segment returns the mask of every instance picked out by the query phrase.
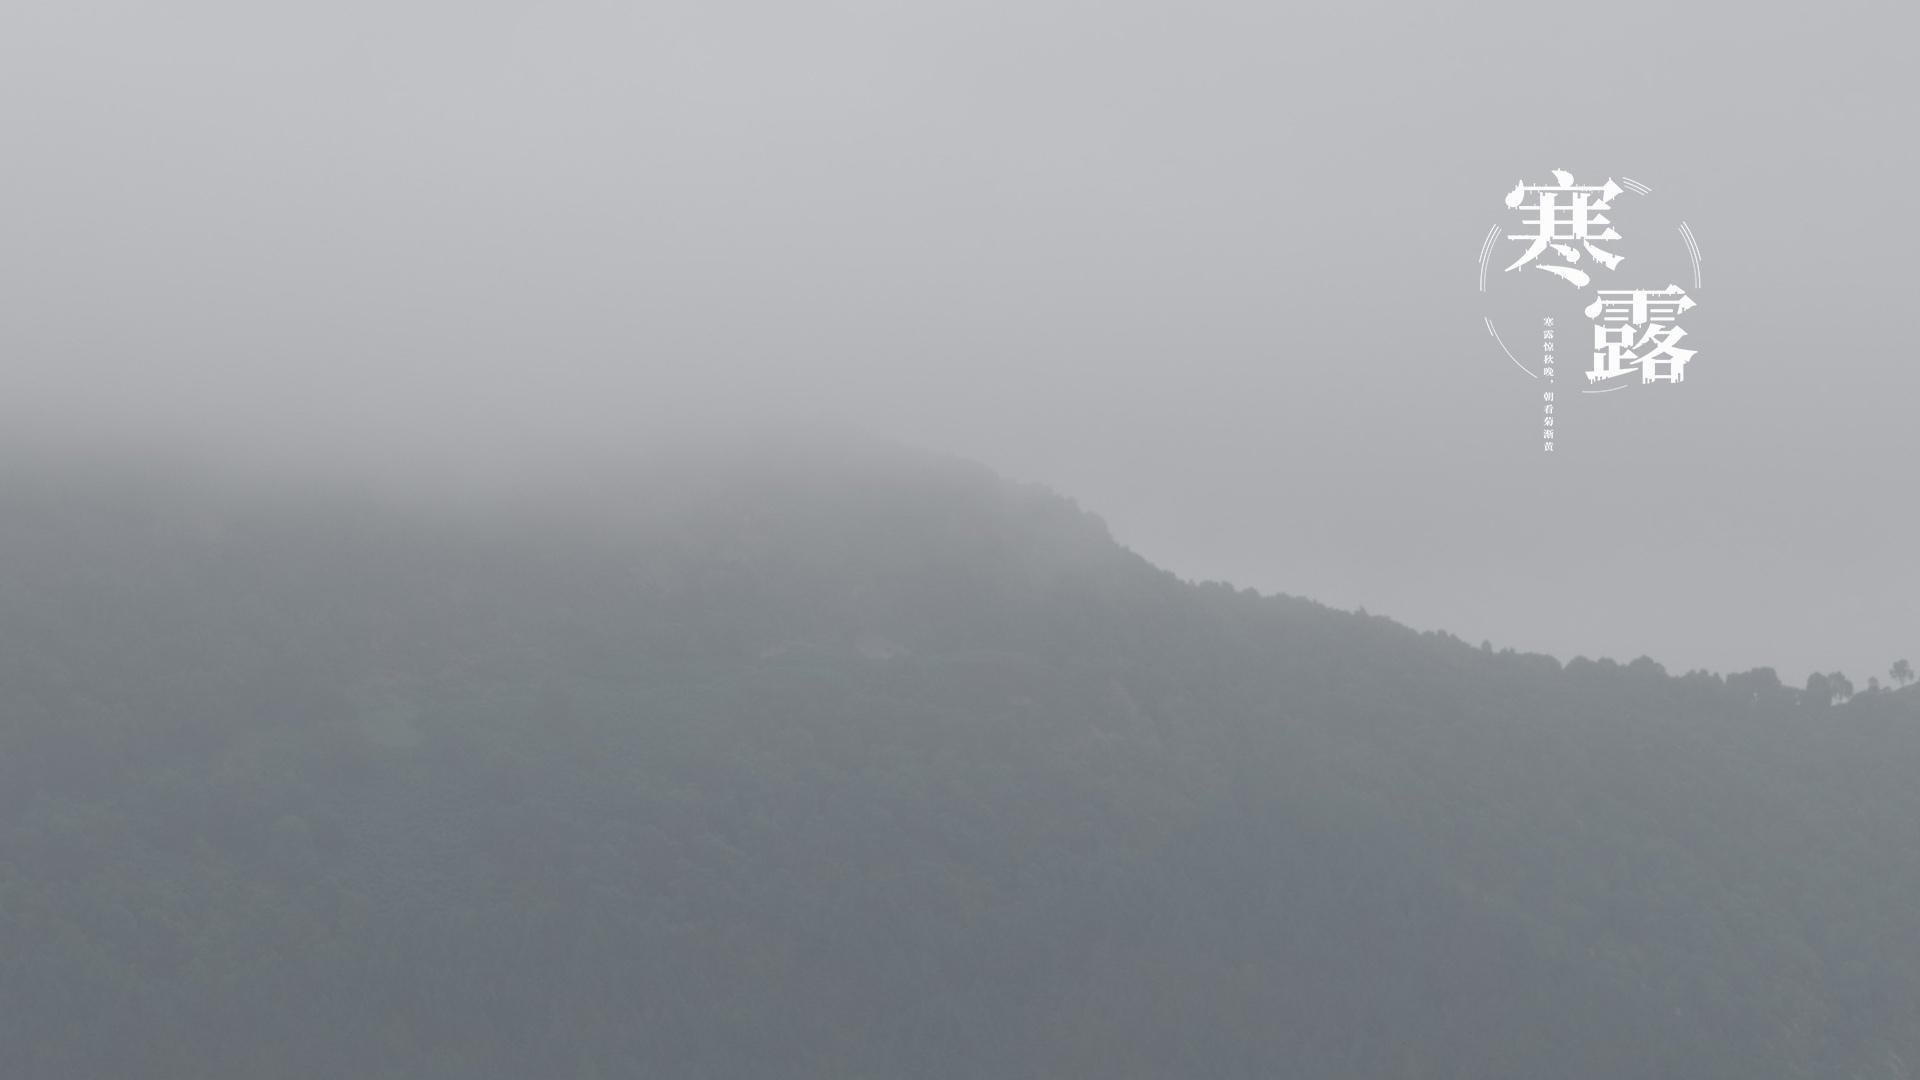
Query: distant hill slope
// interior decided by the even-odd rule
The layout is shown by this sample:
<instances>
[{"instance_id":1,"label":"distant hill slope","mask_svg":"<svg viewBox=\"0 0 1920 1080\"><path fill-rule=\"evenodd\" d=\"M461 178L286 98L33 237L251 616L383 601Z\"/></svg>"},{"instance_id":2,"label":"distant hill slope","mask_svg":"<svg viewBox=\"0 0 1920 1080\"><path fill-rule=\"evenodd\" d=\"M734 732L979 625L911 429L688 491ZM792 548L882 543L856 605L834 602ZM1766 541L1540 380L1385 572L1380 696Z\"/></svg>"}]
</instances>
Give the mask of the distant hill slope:
<instances>
[{"instance_id":1,"label":"distant hill slope","mask_svg":"<svg viewBox=\"0 0 1920 1080\"><path fill-rule=\"evenodd\" d=\"M1757 672L1730 678L1487 650L1301 600L1180 581L1125 550L1071 501L935 457L847 445L786 447L591 478L536 496L300 496L181 480L20 472L0 480L0 1032L15 1077L1665 1077L1914 1076L1920 1056L1920 694L1881 692L1827 708Z\"/></svg>"}]
</instances>

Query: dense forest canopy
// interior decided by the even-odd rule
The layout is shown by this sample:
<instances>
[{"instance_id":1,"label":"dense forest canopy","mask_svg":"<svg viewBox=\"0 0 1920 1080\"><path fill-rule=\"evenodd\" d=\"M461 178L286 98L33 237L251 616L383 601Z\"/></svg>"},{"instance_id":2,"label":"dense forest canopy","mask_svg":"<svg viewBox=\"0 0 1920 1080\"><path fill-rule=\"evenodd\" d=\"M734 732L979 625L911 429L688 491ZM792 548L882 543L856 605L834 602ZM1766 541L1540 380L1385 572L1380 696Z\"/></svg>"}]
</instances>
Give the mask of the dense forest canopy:
<instances>
[{"instance_id":1,"label":"dense forest canopy","mask_svg":"<svg viewBox=\"0 0 1920 1080\"><path fill-rule=\"evenodd\" d=\"M1766 669L1729 676L1501 651L1292 598L1178 580L1115 543L1099 520L1059 496L905 450L831 447L597 474L557 489L422 498L341 487L319 494L148 473L22 468L0 477L0 1040L16 1077L598 1077L1073 1078L1912 1077L1920 1063L1920 686L1840 695L1785 687Z\"/></svg>"}]
</instances>

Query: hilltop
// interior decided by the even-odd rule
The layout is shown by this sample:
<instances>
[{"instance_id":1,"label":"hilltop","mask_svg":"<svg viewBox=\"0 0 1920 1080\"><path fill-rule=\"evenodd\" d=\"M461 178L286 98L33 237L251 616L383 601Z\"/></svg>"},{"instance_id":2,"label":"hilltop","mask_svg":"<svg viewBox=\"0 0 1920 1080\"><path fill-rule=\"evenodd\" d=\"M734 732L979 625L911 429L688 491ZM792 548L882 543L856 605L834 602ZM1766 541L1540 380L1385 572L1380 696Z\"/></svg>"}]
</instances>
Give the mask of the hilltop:
<instances>
[{"instance_id":1,"label":"hilltop","mask_svg":"<svg viewBox=\"0 0 1920 1080\"><path fill-rule=\"evenodd\" d=\"M1911 687L1828 707L1758 671L1727 676L1497 650L1296 598L1179 579L1116 543L1100 520L1064 497L929 454L840 444L769 449L582 475L566 485L432 497L338 487L321 495L150 474L14 472L0 489L0 1024L21 1076L1527 1077L1909 1075L1920 1048L1920 695Z\"/></svg>"}]
</instances>

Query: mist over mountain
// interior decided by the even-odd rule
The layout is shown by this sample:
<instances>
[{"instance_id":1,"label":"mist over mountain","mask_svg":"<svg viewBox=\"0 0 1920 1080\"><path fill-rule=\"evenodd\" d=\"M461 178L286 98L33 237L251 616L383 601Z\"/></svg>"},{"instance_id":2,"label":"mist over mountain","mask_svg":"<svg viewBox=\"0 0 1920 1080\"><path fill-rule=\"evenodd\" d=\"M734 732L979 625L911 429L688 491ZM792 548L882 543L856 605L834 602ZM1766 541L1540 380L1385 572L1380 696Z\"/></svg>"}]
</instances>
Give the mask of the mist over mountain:
<instances>
[{"instance_id":1,"label":"mist over mountain","mask_svg":"<svg viewBox=\"0 0 1920 1080\"><path fill-rule=\"evenodd\" d=\"M1913 1077L1920 1049L1920 689L1862 692L1847 700L1782 686L1770 671L1676 674L1652 660L1560 659L1475 644L1297 598L1179 579L1116 543L1100 520L1063 496L935 455L844 440L787 440L580 473L567 483L278 489L248 477L35 463L0 474L0 1037L16 1077L926 1077Z\"/></svg>"}]
</instances>

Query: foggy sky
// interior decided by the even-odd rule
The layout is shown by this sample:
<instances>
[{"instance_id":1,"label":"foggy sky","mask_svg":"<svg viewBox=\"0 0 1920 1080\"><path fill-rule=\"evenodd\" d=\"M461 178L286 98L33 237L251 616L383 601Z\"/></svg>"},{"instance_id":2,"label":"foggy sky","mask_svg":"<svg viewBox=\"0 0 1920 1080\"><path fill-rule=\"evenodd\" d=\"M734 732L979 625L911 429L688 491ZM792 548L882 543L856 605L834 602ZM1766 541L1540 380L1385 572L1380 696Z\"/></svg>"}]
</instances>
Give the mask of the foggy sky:
<instances>
[{"instance_id":1,"label":"foggy sky","mask_svg":"<svg viewBox=\"0 0 1920 1080\"><path fill-rule=\"evenodd\" d=\"M747 428L786 417L854 425L1051 484L1107 518L1119 539L1184 576L1232 580L1555 655L1653 656L1672 669L1844 669L1859 683L1919 649L1913 311L1914 15L1898 6L1366 6L974 0L968 3L251 3L13 0L0 8L0 401L9 444L393 471L423 466L511 472L640 443L664 430ZM1683 206L1706 257L1689 381L1569 417L1562 453L1541 455L1530 386L1486 344L1474 282L1476 252L1508 188L1556 169L1637 177Z\"/></svg>"}]
</instances>

